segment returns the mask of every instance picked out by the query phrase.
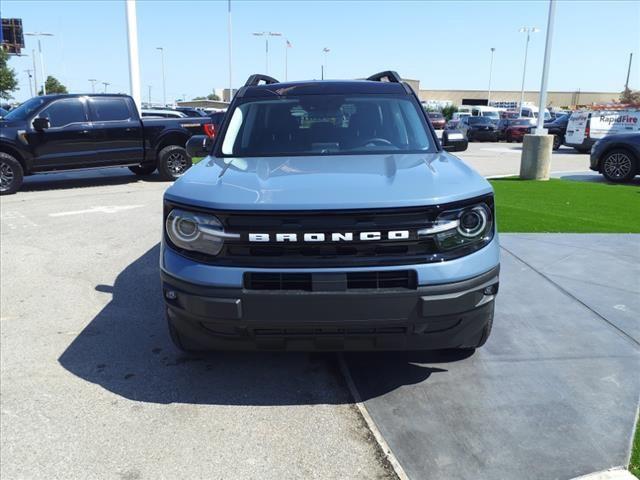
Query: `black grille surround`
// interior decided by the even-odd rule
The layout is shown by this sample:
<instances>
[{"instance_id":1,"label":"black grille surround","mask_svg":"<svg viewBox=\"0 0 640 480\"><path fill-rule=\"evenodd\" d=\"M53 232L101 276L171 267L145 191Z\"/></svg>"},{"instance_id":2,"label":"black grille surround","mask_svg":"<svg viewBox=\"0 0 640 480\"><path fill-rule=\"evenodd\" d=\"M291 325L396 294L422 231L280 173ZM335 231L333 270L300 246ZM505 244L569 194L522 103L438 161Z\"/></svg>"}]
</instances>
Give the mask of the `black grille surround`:
<instances>
[{"instance_id":1,"label":"black grille surround","mask_svg":"<svg viewBox=\"0 0 640 480\"><path fill-rule=\"evenodd\" d=\"M266 268L311 268L389 266L441 262L465 256L485 246L489 242L480 242L450 251L439 251L433 238L417 238L416 231L433 223L441 212L484 202L489 207L494 218L494 202L492 193L458 202L421 207L344 210L308 210L286 211L212 210L166 201L164 205L164 222L172 208L177 208L214 215L223 223L226 232L241 234L240 240L226 240L221 252L216 256L209 255L182 249L172 244L165 231L164 236L165 243L183 256L205 264L224 266ZM248 233L330 233L334 232L354 232L354 242L288 242L276 243L248 242ZM405 240L355 240L360 232L378 231L383 233L398 230L410 230L410 237Z\"/></svg>"},{"instance_id":2,"label":"black grille surround","mask_svg":"<svg viewBox=\"0 0 640 480\"><path fill-rule=\"evenodd\" d=\"M375 271L332 273L327 274L321 273L254 272L245 272L244 277L244 288L248 290L281 291L297 290L302 291L328 291L332 292L339 291L366 290L417 290L417 275L415 270L397 270Z\"/></svg>"}]
</instances>

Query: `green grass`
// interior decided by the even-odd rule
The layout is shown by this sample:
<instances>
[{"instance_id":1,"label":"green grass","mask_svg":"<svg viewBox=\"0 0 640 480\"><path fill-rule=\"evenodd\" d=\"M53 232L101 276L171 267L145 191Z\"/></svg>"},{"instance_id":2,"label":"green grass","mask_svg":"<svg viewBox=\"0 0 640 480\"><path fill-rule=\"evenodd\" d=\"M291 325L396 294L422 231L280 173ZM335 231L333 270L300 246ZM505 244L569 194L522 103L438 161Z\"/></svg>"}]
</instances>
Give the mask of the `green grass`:
<instances>
[{"instance_id":1,"label":"green grass","mask_svg":"<svg viewBox=\"0 0 640 480\"><path fill-rule=\"evenodd\" d=\"M631 458L629 466L629 471L635 476L640 479L640 420L636 426L636 430L634 439L632 447L632 451Z\"/></svg>"},{"instance_id":2,"label":"green grass","mask_svg":"<svg viewBox=\"0 0 640 480\"><path fill-rule=\"evenodd\" d=\"M640 233L640 188L636 185L620 185L552 179L548 181L527 181L513 178L491 180L495 192L498 226L499 232L543 232L588 233Z\"/></svg>"},{"instance_id":3,"label":"green grass","mask_svg":"<svg viewBox=\"0 0 640 480\"><path fill-rule=\"evenodd\" d=\"M204 157L193 157L192 160L192 162L194 165L201 161Z\"/></svg>"}]
</instances>

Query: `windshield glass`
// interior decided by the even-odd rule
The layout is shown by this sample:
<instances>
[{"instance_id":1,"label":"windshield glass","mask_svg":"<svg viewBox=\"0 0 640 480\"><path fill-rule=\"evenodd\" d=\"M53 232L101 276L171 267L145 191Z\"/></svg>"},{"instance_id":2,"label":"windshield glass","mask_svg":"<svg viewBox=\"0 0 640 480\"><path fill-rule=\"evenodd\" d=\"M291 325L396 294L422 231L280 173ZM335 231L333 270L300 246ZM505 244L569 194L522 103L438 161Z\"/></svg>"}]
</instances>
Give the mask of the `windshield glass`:
<instances>
[{"instance_id":1,"label":"windshield glass","mask_svg":"<svg viewBox=\"0 0 640 480\"><path fill-rule=\"evenodd\" d=\"M469 117L469 121L468 119L470 125L481 124L488 124L492 123L490 118L488 117Z\"/></svg>"},{"instance_id":2,"label":"windshield glass","mask_svg":"<svg viewBox=\"0 0 640 480\"><path fill-rule=\"evenodd\" d=\"M5 120L18 121L26 120L30 116L46 101L40 97L35 97L23 103L18 107L10 111L4 118Z\"/></svg>"},{"instance_id":3,"label":"windshield glass","mask_svg":"<svg viewBox=\"0 0 640 480\"><path fill-rule=\"evenodd\" d=\"M513 120L510 124L510 125L517 126L529 125L531 124L530 120L524 119L519 119L517 120Z\"/></svg>"},{"instance_id":4,"label":"windshield glass","mask_svg":"<svg viewBox=\"0 0 640 480\"><path fill-rule=\"evenodd\" d=\"M411 101L411 97L387 95L304 95L266 99L248 99L234 109L222 143L221 151L223 156L249 156L316 155L384 153L419 153L436 151L435 143L431 138L420 106Z\"/></svg>"},{"instance_id":5,"label":"windshield glass","mask_svg":"<svg viewBox=\"0 0 640 480\"><path fill-rule=\"evenodd\" d=\"M500 117L499 113L495 111L483 111L482 114L483 117L486 117L498 120Z\"/></svg>"},{"instance_id":6,"label":"windshield glass","mask_svg":"<svg viewBox=\"0 0 640 480\"><path fill-rule=\"evenodd\" d=\"M429 112L428 114L429 118L434 119L440 119L444 118L442 114L437 112Z\"/></svg>"}]
</instances>

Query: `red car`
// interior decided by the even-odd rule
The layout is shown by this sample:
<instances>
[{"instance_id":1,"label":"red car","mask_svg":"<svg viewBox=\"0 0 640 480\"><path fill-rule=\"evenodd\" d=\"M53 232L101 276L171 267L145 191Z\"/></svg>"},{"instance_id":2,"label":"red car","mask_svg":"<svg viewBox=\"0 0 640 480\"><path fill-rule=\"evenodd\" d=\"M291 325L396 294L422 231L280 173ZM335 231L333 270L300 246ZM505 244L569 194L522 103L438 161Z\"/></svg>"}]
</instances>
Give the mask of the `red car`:
<instances>
[{"instance_id":1,"label":"red car","mask_svg":"<svg viewBox=\"0 0 640 480\"><path fill-rule=\"evenodd\" d=\"M524 135L531 132L531 124L530 119L516 119L510 121L508 126L504 129L504 139L508 142L514 142L512 141L522 142Z\"/></svg>"},{"instance_id":2,"label":"red car","mask_svg":"<svg viewBox=\"0 0 640 480\"><path fill-rule=\"evenodd\" d=\"M444 116L439 112L427 112L427 114L435 130L441 130L445 128L446 120Z\"/></svg>"}]
</instances>

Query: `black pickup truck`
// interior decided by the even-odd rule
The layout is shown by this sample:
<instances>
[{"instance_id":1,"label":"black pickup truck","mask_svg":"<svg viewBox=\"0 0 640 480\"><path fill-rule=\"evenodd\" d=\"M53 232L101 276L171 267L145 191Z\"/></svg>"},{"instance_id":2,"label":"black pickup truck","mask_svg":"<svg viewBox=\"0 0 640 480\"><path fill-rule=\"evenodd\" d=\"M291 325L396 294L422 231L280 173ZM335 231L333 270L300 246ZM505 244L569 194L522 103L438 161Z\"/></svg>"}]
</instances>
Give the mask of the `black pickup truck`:
<instances>
[{"instance_id":1,"label":"black pickup truck","mask_svg":"<svg viewBox=\"0 0 640 480\"><path fill-rule=\"evenodd\" d=\"M149 175L157 169L161 177L167 180L175 180L193 164L185 149L186 142L192 135L205 133L205 125L213 123L210 117L192 118L175 118L141 119L134 101L130 96L114 94L67 94L34 97L13 110L0 120L0 194L15 193L20 187L25 175L65 170L108 167L127 167L137 175Z\"/></svg>"}]
</instances>

